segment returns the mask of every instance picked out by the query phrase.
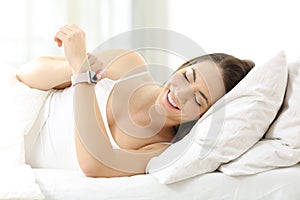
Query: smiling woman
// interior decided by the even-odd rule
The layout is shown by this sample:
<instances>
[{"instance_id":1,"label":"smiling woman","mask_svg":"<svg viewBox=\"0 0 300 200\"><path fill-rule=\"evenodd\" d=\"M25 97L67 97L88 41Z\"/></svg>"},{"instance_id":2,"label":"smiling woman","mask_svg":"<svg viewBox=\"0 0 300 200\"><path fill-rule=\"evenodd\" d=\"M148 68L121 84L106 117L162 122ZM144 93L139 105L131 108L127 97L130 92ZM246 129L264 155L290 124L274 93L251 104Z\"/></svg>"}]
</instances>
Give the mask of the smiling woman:
<instances>
[{"instance_id":1,"label":"smiling woman","mask_svg":"<svg viewBox=\"0 0 300 200\"><path fill-rule=\"evenodd\" d=\"M85 175L93 177L102 177L125 176L145 173L146 166L149 160L162 152L173 142L177 141L186 135L193 124L197 120L221 97L233 88L254 66L253 62L241 60L230 55L218 53L201 56L184 63L170 78L164 85L158 86L149 73L147 64L140 54L131 50L116 49L104 51L94 55L88 54L85 49L85 34L77 25L68 25L59 29L55 37L58 46L64 45L66 58L45 57L22 69L17 76L19 80L33 88L53 91L49 98L45 116L49 116L45 121L37 142L30 155L28 161L33 167L44 167L50 162L52 167L59 162L62 168L77 168L77 162ZM66 154L65 147L68 143L72 148ZM47 152L47 157L42 156L42 152ZM62 138L68 138L62 142Z\"/></svg>"},{"instance_id":2,"label":"smiling woman","mask_svg":"<svg viewBox=\"0 0 300 200\"><path fill-rule=\"evenodd\" d=\"M198 104L198 109L196 109L196 106L190 107L189 114L193 113L199 116L192 119L190 119L176 127L177 131L173 141L177 141L183 138L191 129L197 121L209 108L213 104L221 97L226 93L230 91L255 65L254 61L248 60L242 60L230 55L222 53L214 53L198 57L186 62L178 68L177 73L182 72L185 79L188 83L190 88L194 91L194 97L191 96L190 99L194 98L195 102L194 104ZM172 77L171 80L172 83Z\"/></svg>"}]
</instances>

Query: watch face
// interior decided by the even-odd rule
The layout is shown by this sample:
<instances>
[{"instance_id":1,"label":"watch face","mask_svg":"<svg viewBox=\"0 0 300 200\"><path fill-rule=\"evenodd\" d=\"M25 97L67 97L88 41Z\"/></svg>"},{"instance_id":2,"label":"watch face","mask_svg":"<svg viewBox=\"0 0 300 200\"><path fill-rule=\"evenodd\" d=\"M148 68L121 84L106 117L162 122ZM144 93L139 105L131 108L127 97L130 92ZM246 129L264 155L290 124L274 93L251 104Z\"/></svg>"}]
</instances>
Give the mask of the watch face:
<instances>
[{"instance_id":1,"label":"watch face","mask_svg":"<svg viewBox=\"0 0 300 200\"><path fill-rule=\"evenodd\" d=\"M97 77L95 72L93 71L89 71L89 74L91 83L97 83Z\"/></svg>"}]
</instances>

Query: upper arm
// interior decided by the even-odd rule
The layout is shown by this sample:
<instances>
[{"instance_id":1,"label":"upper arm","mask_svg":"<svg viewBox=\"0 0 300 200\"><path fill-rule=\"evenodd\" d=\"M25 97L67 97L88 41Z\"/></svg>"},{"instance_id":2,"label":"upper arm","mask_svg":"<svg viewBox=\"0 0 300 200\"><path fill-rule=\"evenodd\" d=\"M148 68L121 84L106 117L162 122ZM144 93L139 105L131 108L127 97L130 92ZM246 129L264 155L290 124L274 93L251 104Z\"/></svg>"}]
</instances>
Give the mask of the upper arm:
<instances>
[{"instance_id":1,"label":"upper arm","mask_svg":"<svg viewBox=\"0 0 300 200\"><path fill-rule=\"evenodd\" d=\"M67 60L63 57L39 57L26 64L21 66L19 72L17 73L17 77L20 81L24 83L30 87L43 90L48 90L54 88L59 87L63 85L68 87L70 84L70 78L72 74L71 68L70 68Z\"/></svg>"},{"instance_id":2,"label":"upper arm","mask_svg":"<svg viewBox=\"0 0 300 200\"><path fill-rule=\"evenodd\" d=\"M125 76L141 72L147 70L147 66L145 61L142 55L137 52L132 50L120 49L111 49L113 50L108 50L101 52L95 53L99 60L103 63L106 68L106 70L108 73L109 78L117 80L118 79Z\"/></svg>"},{"instance_id":3,"label":"upper arm","mask_svg":"<svg viewBox=\"0 0 300 200\"><path fill-rule=\"evenodd\" d=\"M145 63L145 61L141 55L137 52L132 50L126 49L110 49L112 50L107 50L99 52L95 52L94 55L105 65L103 66L108 66L108 68L117 62L121 61L119 60L126 61L124 60L131 62L135 61L136 62L140 62Z\"/></svg>"},{"instance_id":4,"label":"upper arm","mask_svg":"<svg viewBox=\"0 0 300 200\"><path fill-rule=\"evenodd\" d=\"M145 169L143 173L137 173L124 171L112 168L109 164L100 161L90 154L81 142L76 133L75 135L76 149L78 161L80 167L84 174L88 177L114 177L129 176L146 173L146 168L149 161L148 159L146 162L140 163L135 163L138 165L142 165L144 169ZM169 145L165 144L161 144L157 143L158 144L152 144L148 145L136 150L128 149L122 149L125 151L135 153L142 153L140 154L147 153L156 152L157 156L161 154Z\"/></svg>"}]
</instances>

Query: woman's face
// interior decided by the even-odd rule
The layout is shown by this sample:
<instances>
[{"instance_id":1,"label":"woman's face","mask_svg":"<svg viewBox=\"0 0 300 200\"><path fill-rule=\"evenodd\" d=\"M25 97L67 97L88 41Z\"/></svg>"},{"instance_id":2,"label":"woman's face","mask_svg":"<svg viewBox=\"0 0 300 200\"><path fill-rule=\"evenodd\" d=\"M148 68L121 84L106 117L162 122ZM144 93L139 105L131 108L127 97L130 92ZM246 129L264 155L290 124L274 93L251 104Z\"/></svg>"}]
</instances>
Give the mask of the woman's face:
<instances>
[{"instance_id":1,"label":"woman's face","mask_svg":"<svg viewBox=\"0 0 300 200\"><path fill-rule=\"evenodd\" d=\"M203 62L195 64L177 71L172 76L165 86L166 87L164 91L160 96L157 103L161 105L165 110L166 115L168 120L175 124L178 124L194 120L199 119L201 115L207 111L211 105L211 99L209 94L209 90L205 81L202 76L200 68L204 65L213 65L213 63L209 61L203 61Z\"/></svg>"}]
</instances>

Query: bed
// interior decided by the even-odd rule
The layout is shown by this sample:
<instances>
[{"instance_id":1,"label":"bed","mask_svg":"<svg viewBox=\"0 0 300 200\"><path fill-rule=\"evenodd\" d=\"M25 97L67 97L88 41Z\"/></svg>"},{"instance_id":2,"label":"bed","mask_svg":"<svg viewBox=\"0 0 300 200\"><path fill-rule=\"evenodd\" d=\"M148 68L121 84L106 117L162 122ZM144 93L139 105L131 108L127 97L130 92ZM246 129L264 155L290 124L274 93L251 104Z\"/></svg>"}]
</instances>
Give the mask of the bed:
<instances>
[{"instance_id":1,"label":"bed","mask_svg":"<svg viewBox=\"0 0 300 200\"><path fill-rule=\"evenodd\" d=\"M77 172L72 170L44 169L34 169L36 180L46 200L53 200L70 199L74 200L89 199L109 199L142 200L166 199L179 200L185 199L194 200L201 200L216 199L231 200L235 199L252 200L264 199L269 200L295 200L300 198L300 164L292 167L273 170L255 175L235 177L228 176L220 172L207 173L199 176L175 183L167 185L160 184L157 180L150 175L139 175L130 177L114 178L88 178L84 177Z\"/></svg>"},{"instance_id":2,"label":"bed","mask_svg":"<svg viewBox=\"0 0 300 200\"><path fill-rule=\"evenodd\" d=\"M7 95L0 99L0 122L6 122L1 124L0 141L0 199L29 199L62 200L101 199L128 199L132 200L151 199L237 199L247 200L262 199L272 200L283 199L292 200L300 199L300 111L299 101L300 77L300 61L291 63L288 68L284 53L281 52L263 66L255 68L226 98L226 106L221 102L216 104L195 126L189 135L173 145L160 155L150 161L147 170L149 174L128 177L110 178L88 178L77 170L67 169L41 168L33 168L25 162L24 136L33 131L41 108L48 96L48 92L33 90L19 83L15 78L15 68L5 65L1 65L0 76L0 83L2 92ZM210 134L212 130L209 125L212 120L220 121L219 116L226 121L216 135ZM211 115L214 113L221 113L221 115ZM244 117L236 120L238 115Z\"/></svg>"}]
</instances>

